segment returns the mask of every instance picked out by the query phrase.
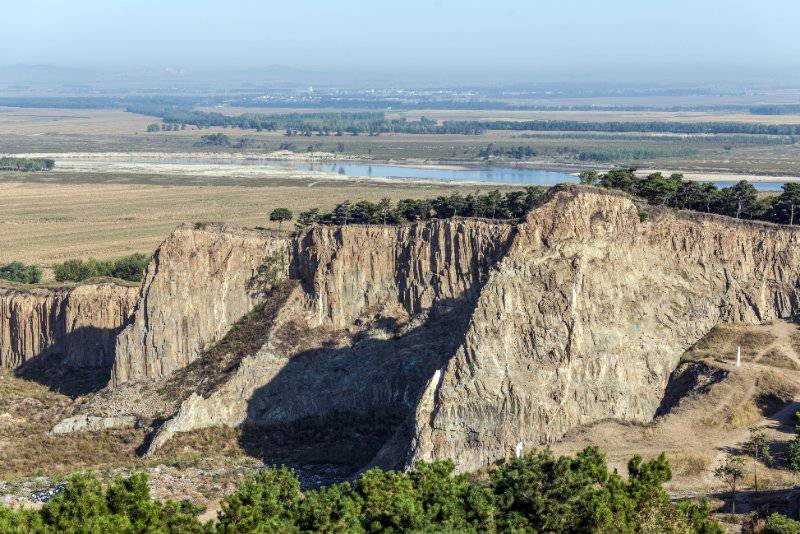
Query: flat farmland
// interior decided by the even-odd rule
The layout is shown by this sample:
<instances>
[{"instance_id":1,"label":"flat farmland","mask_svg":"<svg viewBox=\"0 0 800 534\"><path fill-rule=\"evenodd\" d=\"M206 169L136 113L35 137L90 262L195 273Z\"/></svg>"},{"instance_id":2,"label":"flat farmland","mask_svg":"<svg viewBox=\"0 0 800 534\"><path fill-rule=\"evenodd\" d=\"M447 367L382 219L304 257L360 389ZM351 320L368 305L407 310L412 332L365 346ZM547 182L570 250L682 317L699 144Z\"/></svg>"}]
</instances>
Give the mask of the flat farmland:
<instances>
[{"instance_id":1,"label":"flat farmland","mask_svg":"<svg viewBox=\"0 0 800 534\"><path fill-rule=\"evenodd\" d=\"M483 120L487 121L500 120L517 121L554 120L593 122L641 122L645 121L664 122L732 122L766 124L800 124L800 115L756 115L741 111L716 111L712 112L676 111L571 111L499 110L416 110L412 111L386 112L389 118L405 118L409 120L418 120L422 115L430 119L458 121L463 120Z\"/></svg>"},{"instance_id":2,"label":"flat farmland","mask_svg":"<svg viewBox=\"0 0 800 534\"><path fill-rule=\"evenodd\" d=\"M48 136L62 134L79 134L114 135L144 133L148 124L155 122L152 118L119 110L22 108L0 107L0 135L41 136Z\"/></svg>"},{"instance_id":3,"label":"flat farmland","mask_svg":"<svg viewBox=\"0 0 800 534\"><path fill-rule=\"evenodd\" d=\"M501 120L506 121L556 120L595 122L640 122L644 121L667 122L731 122L773 124L800 124L800 114L774 115L761 115L751 114L746 111L679 111L569 110L445 110L441 109L397 110L317 108L262 108L224 107L199 107L200 111L220 113L224 115L235 116L246 113L261 114L304 113L315 112L384 112L387 118L392 119L404 118L411 121L419 120L423 116L430 119L456 121L474 120L485 121ZM596 105L601 106L605 104L589 100L574 102L541 102L543 106L573 105L578 106Z\"/></svg>"},{"instance_id":4,"label":"flat farmland","mask_svg":"<svg viewBox=\"0 0 800 534\"><path fill-rule=\"evenodd\" d=\"M476 186L430 185L392 183L324 182L305 180L248 182L248 185L235 185L236 181L228 181L229 185L177 185L187 183L184 176L179 181L172 177L140 175L71 175L63 173L47 176L46 181L24 181L20 175L0 174L0 265L15 260L47 266L71 258L108 258L136 252L151 253L174 228L184 222L217 221L246 226L278 227L267 220L267 214L276 207L287 207L296 213L314 207L329 209L344 200L369 200L429 197L457 192L475 192ZM292 229L292 223L286 223L283 229Z\"/></svg>"}]
</instances>

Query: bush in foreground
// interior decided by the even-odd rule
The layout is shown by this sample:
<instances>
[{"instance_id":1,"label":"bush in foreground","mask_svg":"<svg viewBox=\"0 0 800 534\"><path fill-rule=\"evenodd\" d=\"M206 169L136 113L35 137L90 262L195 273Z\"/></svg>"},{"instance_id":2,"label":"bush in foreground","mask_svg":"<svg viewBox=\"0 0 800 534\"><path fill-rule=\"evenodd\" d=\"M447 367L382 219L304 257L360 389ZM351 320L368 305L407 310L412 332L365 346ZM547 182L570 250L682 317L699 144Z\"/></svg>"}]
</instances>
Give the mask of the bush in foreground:
<instances>
[{"instance_id":1,"label":"bush in foreground","mask_svg":"<svg viewBox=\"0 0 800 534\"><path fill-rule=\"evenodd\" d=\"M618 533L661 532L715 534L724 532L719 524L709 518L709 506L686 501L672 502L661 486L672 476L664 456L645 463L638 455L630 461L628 480L608 471L604 456L597 449L589 448L573 457L555 458L549 451L530 454L500 465L483 484L466 475L455 475L452 461L421 464L408 473L372 469L353 482L302 492L295 473L286 469L267 469L246 480L237 491L223 500L217 523L201 524L197 518L200 510L188 503L161 502L151 499L145 474L114 481L105 492L90 474L71 477L67 489L39 510L12 511L0 506L0 532L218 532L222 533L271 532L547 532L571 533L600 532Z\"/></svg>"},{"instance_id":2,"label":"bush in foreground","mask_svg":"<svg viewBox=\"0 0 800 534\"><path fill-rule=\"evenodd\" d=\"M54 267L54 275L56 280L61 282L68 281L80 282L95 277L112 277L134 282L141 280L148 261L147 257L142 254L135 254L112 260L99 261L94 259L82 260L68 260Z\"/></svg>"},{"instance_id":3,"label":"bush in foreground","mask_svg":"<svg viewBox=\"0 0 800 534\"><path fill-rule=\"evenodd\" d=\"M117 479L104 491L98 481L91 475L77 475L70 478L66 490L57 495L39 510L24 510L12 511L5 507L0 507L0 533L54 533L59 532L78 533L118 532L123 533L146 532L173 532L190 533L206 531L196 518L202 510L188 502L161 502L151 498L147 477L143 474L135 474L127 479Z\"/></svg>"},{"instance_id":4,"label":"bush in foreground","mask_svg":"<svg viewBox=\"0 0 800 534\"><path fill-rule=\"evenodd\" d=\"M767 534L800 534L800 522L777 513L773 513L767 518L764 532Z\"/></svg>"},{"instance_id":5,"label":"bush in foreground","mask_svg":"<svg viewBox=\"0 0 800 534\"><path fill-rule=\"evenodd\" d=\"M40 268L34 265L26 265L19 262L13 262L0 267L0 279L2 279L24 284L32 284L39 283L42 278L42 272Z\"/></svg>"}]
</instances>

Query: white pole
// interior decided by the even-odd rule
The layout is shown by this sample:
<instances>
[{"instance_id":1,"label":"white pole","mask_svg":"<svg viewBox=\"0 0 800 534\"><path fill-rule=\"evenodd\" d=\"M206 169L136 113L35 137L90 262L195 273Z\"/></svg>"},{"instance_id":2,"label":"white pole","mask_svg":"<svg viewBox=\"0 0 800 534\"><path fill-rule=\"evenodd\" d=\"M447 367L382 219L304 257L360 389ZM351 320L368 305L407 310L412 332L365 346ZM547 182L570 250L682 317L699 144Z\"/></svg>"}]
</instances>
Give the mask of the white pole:
<instances>
[{"instance_id":1,"label":"white pole","mask_svg":"<svg viewBox=\"0 0 800 534\"><path fill-rule=\"evenodd\" d=\"M741 347L739 346L737 346L737 357L736 366L739 367L741 366Z\"/></svg>"}]
</instances>

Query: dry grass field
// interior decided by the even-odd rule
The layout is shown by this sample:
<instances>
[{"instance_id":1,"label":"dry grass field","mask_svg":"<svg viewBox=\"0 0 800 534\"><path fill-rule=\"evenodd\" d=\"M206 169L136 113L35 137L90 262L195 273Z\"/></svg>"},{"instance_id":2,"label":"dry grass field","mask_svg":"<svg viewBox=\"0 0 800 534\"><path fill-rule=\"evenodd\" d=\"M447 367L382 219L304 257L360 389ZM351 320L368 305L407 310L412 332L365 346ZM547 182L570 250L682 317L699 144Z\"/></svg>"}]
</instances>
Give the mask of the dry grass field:
<instances>
[{"instance_id":1,"label":"dry grass field","mask_svg":"<svg viewBox=\"0 0 800 534\"><path fill-rule=\"evenodd\" d=\"M677 111L604 111L584 110L580 111L556 110L551 111L523 110L460 110L424 109L422 110L385 110L387 118L397 119L418 120L423 116L431 119L444 120L516 120L520 121L535 120L568 120L598 122L612 121L631 122L652 121L675 122L735 122L773 124L800 124L800 115L756 115L743 111L705 111L701 112ZM200 107L202 111L215 112L233 116L245 113L274 114L280 113L341 112L341 109L325 108L310 110L306 108L254 108L232 107ZM574 99L569 101L543 101L538 103L544 106L573 105L579 106L594 105L604 105L603 101ZM639 103L626 100L627 105L663 105L663 102L644 101ZM377 111L375 110L353 110L346 111ZM619 105L619 100L613 103Z\"/></svg>"},{"instance_id":2,"label":"dry grass field","mask_svg":"<svg viewBox=\"0 0 800 534\"><path fill-rule=\"evenodd\" d=\"M219 221L248 226L276 226L267 220L267 214L276 207L286 206L296 213L314 207L328 209L345 199L377 201L381 198L419 198L448 194L453 191L474 192L476 188L442 185L405 185L401 183L373 183L338 181L282 180L249 180L243 186L234 179L225 180L223 185L211 185L199 178L200 185L175 185L179 183L192 183L192 179L178 180L163 176L129 175L71 175L59 173L44 177L45 182L22 182L19 175L0 176L0 264L17 261L46 265L72 258L108 258L135 252L151 253L176 225L184 222Z\"/></svg>"},{"instance_id":3,"label":"dry grass field","mask_svg":"<svg viewBox=\"0 0 800 534\"><path fill-rule=\"evenodd\" d=\"M112 135L144 133L147 125L153 122L151 118L118 110L76 109L53 109L0 107L0 135L11 135L36 136L60 134L105 134Z\"/></svg>"}]
</instances>

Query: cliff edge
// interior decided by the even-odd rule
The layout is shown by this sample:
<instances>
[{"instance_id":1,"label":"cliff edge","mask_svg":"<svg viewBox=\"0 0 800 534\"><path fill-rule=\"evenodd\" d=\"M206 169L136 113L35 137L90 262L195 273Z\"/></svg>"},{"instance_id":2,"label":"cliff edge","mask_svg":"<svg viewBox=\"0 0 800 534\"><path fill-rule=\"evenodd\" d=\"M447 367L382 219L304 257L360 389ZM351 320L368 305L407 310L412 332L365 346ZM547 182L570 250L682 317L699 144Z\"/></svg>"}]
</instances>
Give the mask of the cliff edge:
<instances>
[{"instance_id":1,"label":"cliff edge","mask_svg":"<svg viewBox=\"0 0 800 534\"><path fill-rule=\"evenodd\" d=\"M182 227L162 245L142 287L134 317L117 341L113 388L86 405L84 416L145 418L154 424L151 452L176 433L220 425L257 429L253 434L290 433L293 424L329 424L381 418L389 429L370 464L399 468L421 460L451 458L464 471L559 439L572 428L605 419L646 422L653 418L681 354L720 321L759 323L796 314L800 284L800 233L795 228L668 210L640 204L625 195L587 187L556 186L519 223L454 219L395 226L312 227L291 238L249 231Z\"/></svg>"}]
</instances>

